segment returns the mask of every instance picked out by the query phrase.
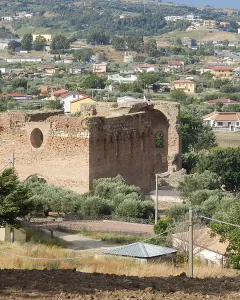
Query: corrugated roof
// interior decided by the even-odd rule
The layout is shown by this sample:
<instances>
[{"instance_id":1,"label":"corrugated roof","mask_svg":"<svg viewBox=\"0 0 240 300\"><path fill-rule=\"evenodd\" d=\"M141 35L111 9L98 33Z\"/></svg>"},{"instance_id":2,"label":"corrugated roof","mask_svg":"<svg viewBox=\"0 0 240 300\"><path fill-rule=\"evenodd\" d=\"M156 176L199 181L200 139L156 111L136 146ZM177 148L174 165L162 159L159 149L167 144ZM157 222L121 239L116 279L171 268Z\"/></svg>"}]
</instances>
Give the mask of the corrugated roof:
<instances>
[{"instance_id":1,"label":"corrugated roof","mask_svg":"<svg viewBox=\"0 0 240 300\"><path fill-rule=\"evenodd\" d=\"M175 253L177 252L177 250L173 248L169 248L164 246L159 246L141 242L136 242L138 243L135 243L119 247L112 248L105 251L104 250L104 254L118 255L122 256L126 256L138 258L150 258Z\"/></svg>"}]
</instances>

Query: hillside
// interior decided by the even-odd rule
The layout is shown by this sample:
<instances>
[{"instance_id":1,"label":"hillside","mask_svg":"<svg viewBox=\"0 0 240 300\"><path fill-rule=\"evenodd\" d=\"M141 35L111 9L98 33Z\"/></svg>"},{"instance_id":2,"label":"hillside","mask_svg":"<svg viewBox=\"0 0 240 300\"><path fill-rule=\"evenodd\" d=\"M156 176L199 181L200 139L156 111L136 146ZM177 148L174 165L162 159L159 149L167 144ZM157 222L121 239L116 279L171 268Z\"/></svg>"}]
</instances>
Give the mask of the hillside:
<instances>
[{"instance_id":1,"label":"hillside","mask_svg":"<svg viewBox=\"0 0 240 300\"><path fill-rule=\"evenodd\" d=\"M215 19L219 21L230 21L232 18L227 11L221 10L216 11L209 8L205 8L201 10L195 7L183 5L168 5L153 1L117 1L97 0L88 1L80 0L75 2L68 0L44 1L46 0L20 0L16 2L13 0L9 0L10 5L4 7L4 10L0 11L0 16L12 16L17 13L23 11L33 14L33 18L24 18L12 22L12 25L17 33L21 35L27 32L30 33L63 33L67 35L72 35L78 38L86 38L90 33L98 31L105 32L108 36L119 35L126 35L133 36L137 35L148 36L157 36L178 29L185 31L189 24L188 22L182 21L178 23L167 24L164 17L168 15L183 15L194 14L198 15L204 19ZM234 18L239 19L236 13Z\"/></svg>"},{"instance_id":2,"label":"hillside","mask_svg":"<svg viewBox=\"0 0 240 300\"><path fill-rule=\"evenodd\" d=\"M174 276L165 278L161 277L154 277L144 278L94 273L85 273L75 272L71 270L61 270L56 271L52 270L5 270L0 270L0 299L33 299L38 300L49 299L53 300L78 299L142 299L146 300L165 299L177 300L186 299L186 300L215 299L239 299L240 287L240 277L234 278L220 278L190 279L185 276Z\"/></svg>"},{"instance_id":3,"label":"hillside","mask_svg":"<svg viewBox=\"0 0 240 300\"><path fill-rule=\"evenodd\" d=\"M193 39L204 41L215 41L213 40L220 41L228 40L231 41L236 41L240 40L240 36L239 34L225 31L215 30L210 29L212 30L207 29L209 30L204 30L184 31L173 31L162 35L162 37L168 40L174 41L174 39L185 37L189 37Z\"/></svg>"}]
</instances>

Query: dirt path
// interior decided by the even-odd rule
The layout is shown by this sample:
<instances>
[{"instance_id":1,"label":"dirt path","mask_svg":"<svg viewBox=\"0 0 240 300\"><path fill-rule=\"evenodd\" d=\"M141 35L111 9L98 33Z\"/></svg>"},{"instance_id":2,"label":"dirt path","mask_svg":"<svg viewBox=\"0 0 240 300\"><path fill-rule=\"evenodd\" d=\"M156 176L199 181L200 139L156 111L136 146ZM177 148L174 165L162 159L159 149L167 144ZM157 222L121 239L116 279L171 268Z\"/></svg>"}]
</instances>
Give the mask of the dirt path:
<instances>
[{"instance_id":1,"label":"dirt path","mask_svg":"<svg viewBox=\"0 0 240 300\"><path fill-rule=\"evenodd\" d=\"M58 231L53 231L53 235L66 241L69 242L68 247L69 250L80 251L78 250L96 249L101 248L112 247L115 245L104 242L103 242L99 240L92 239L88 237L84 236L80 234L70 234Z\"/></svg>"}]
</instances>

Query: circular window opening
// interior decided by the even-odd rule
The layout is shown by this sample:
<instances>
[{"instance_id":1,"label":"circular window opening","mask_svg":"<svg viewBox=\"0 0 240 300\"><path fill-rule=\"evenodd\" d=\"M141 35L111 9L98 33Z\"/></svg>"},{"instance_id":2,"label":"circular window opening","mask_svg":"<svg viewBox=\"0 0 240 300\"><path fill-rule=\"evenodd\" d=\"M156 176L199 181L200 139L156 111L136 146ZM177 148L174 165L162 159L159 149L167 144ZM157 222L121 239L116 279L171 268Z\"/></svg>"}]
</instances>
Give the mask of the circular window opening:
<instances>
[{"instance_id":1,"label":"circular window opening","mask_svg":"<svg viewBox=\"0 0 240 300\"><path fill-rule=\"evenodd\" d=\"M41 130L37 128L36 128L31 132L30 139L31 143L34 148L40 148L43 142L43 134Z\"/></svg>"}]
</instances>

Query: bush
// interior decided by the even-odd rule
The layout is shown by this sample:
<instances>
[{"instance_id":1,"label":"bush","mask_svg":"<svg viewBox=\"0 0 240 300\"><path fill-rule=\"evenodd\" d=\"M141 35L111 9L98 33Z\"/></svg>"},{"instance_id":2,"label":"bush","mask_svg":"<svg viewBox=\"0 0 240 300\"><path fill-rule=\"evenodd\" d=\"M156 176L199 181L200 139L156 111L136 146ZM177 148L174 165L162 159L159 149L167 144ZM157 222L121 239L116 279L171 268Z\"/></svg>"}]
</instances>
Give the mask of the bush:
<instances>
[{"instance_id":1,"label":"bush","mask_svg":"<svg viewBox=\"0 0 240 300\"><path fill-rule=\"evenodd\" d=\"M105 215L109 215L111 214L111 210L109 204L103 199L99 197L95 196L89 196L83 202L81 206L81 214L84 216L92 216Z\"/></svg>"},{"instance_id":2,"label":"bush","mask_svg":"<svg viewBox=\"0 0 240 300\"><path fill-rule=\"evenodd\" d=\"M204 171L202 174L196 173L184 176L184 181L180 183L180 187L181 195L184 199L189 199L194 191L206 189L213 190L219 189L221 185L220 177L216 174L212 172L208 171Z\"/></svg>"},{"instance_id":3,"label":"bush","mask_svg":"<svg viewBox=\"0 0 240 300\"><path fill-rule=\"evenodd\" d=\"M125 198L125 200L120 204L116 210L116 212L117 216L122 217L141 218L143 215L143 208L141 204L141 201L128 197L130 198Z\"/></svg>"},{"instance_id":4,"label":"bush","mask_svg":"<svg viewBox=\"0 0 240 300\"><path fill-rule=\"evenodd\" d=\"M158 223L154 225L154 233L157 234L162 234L167 235L167 233L165 233L168 229L170 226L170 222L169 218L165 217L166 218L162 218L157 222Z\"/></svg>"}]
</instances>

